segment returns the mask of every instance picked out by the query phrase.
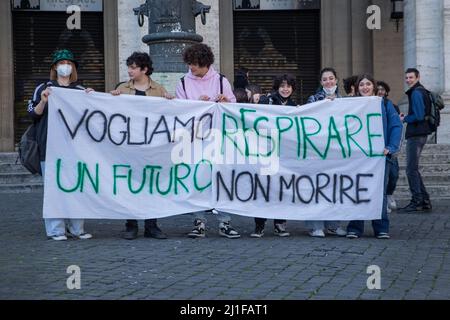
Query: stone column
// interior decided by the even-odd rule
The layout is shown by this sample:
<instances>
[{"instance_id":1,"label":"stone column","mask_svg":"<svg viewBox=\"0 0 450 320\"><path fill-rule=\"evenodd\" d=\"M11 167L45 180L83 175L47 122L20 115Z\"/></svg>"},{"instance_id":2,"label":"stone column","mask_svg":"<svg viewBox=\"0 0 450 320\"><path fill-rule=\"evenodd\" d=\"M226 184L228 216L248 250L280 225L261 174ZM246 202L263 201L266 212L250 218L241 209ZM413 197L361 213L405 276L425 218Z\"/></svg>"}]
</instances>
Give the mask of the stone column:
<instances>
[{"instance_id":1,"label":"stone column","mask_svg":"<svg viewBox=\"0 0 450 320\"><path fill-rule=\"evenodd\" d=\"M415 67L421 72L421 83L428 89L441 93L445 90L444 86L446 77L446 71L444 67L444 0L425 1L405 0L404 15L405 35L404 39L405 53L405 69L409 67ZM450 125L445 124L446 120L444 115L441 126L438 130L438 143L450 143ZM407 111L407 101L405 101L401 107L403 112Z\"/></svg>"},{"instance_id":2,"label":"stone column","mask_svg":"<svg viewBox=\"0 0 450 320\"><path fill-rule=\"evenodd\" d=\"M352 26L351 32L352 38L352 74L361 74L366 73L373 74L373 31L368 29L366 24L368 15L367 14L367 9L371 4L371 0L359 0L355 1L352 1L351 5L352 13L351 12Z\"/></svg>"},{"instance_id":3,"label":"stone column","mask_svg":"<svg viewBox=\"0 0 450 320\"><path fill-rule=\"evenodd\" d=\"M444 91L443 96L445 103L446 107L441 112L441 125L438 130L438 143L450 143L450 0L444 0L443 18L444 28L444 40L443 44L444 56Z\"/></svg>"},{"instance_id":4,"label":"stone column","mask_svg":"<svg viewBox=\"0 0 450 320\"><path fill-rule=\"evenodd\" d=\"M353 71L352 64L352 15L351 0L322 0L321 5L321 30L322 60L322 67L335 67L339 77L342 78L352 75Z\"/></svg>"},{"instance_id":5,"label":"stone column","mask_svg":"<svg viewBox=\"0 0 450 320\"><path fill-rule=\"evenodd\" d=\"M14 151L14 86L13 55L12 24L11 1L0 1L0 10L1 14L0 25L0 39L2 39L2 43L0 47L0 130L0 152L10 152Z\"/></svg>"}]
</instances>

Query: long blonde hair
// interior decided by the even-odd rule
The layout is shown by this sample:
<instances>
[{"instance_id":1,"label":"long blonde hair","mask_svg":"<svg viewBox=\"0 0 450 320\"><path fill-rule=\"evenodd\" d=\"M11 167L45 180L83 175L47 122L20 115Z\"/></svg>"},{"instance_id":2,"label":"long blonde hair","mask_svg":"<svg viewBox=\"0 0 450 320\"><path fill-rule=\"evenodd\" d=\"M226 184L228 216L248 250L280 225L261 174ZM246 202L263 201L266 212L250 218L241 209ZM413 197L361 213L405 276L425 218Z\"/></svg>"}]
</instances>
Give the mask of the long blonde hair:
<instances>
[{"instance_id":1,"label":"long blonde hair","mask_svg":"<svg viewBox=\"0 0 450 320\"><path fill-rule=\"evenodd\" d=\"M73 83L78 81L78 75L76 65L71 61L69 61L72 67L72 72L70 76L70 83ZM51 68L50 73L50 80L55 81L56 81L58 76L56 71L57 65L59 63L55 63Z\"/></svg>"}]
</instances>

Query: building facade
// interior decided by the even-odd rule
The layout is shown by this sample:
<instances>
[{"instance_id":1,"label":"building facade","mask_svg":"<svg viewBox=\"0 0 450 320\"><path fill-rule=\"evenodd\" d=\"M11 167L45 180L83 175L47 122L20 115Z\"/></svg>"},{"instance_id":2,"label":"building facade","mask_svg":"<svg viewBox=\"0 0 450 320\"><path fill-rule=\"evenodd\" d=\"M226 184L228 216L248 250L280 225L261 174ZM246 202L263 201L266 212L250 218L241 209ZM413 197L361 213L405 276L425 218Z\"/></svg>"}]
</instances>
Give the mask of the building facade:
<instances>
[{"instance_id":1,"label":"building facade","mask_svg":"<svg viewBox=\"0 0 450 320\"><path fill-rule=\"evenodd\" d=\"M300 104L318 88L318 73L322 67L329 66L336 68L340 79L362 73L372 73L376 78L390 83L392 101L405 107L404 69L415 66L421 71L422 83L429 89L443 94L446 104L450 105L450 0L403 0L403 18L397 21L391 19L393 5L391 0L201 0L211 7L204 25L196 18L196 30L203 38L203 42L212 47L216 58L215 67L230 79L234 79L234 72L241 67L249 68L251 80L269 91L273 75L286 72L295 75L299 84L296 96ZM51 54L55 48L67 47L73 50L80 61L80 78L88 85L99 91L110 91L119 82L127 79L126 58L134 51L149 51L142 39L148 32L148 20L140 27L132 9L140 6L145 0L72 0L75 5L90 3L81 10L81 29L68 30L67 20L72 16L66 12L68 0L62 8L55 0L0 1L0 34L3 40L0 52L0 152L14 151L15 145L29 122L24 108L35 86L48 78ZM437 143L450 143L450 111L448 106L443 111L437 139ZM181 73L155 71L153 78L163 83L172 93Z\"/></svg>"}]
</instances>

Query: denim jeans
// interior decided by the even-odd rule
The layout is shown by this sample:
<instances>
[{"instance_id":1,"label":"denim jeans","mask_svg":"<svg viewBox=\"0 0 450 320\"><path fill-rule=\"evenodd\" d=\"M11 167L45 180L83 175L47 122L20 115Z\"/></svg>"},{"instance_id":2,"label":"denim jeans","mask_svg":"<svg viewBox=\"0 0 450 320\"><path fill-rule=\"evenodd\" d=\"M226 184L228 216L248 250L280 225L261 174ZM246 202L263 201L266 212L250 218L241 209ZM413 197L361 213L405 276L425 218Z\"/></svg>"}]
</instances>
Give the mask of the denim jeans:
<instances>
[{"instance_id":1,"label":"denim jeans","mask_svg":"<svg viewBox=\"0 0 450 320\"><path fill-rule=\"evenodd\" d=\"M389 221L387 211L387 196L386 192L387 188L388 177L392 163L391 159L386 158L386 164L384 182L383 198L382 211L382 215L381 219L377 220L372 220L371 222L375 237L376 236L381 233L389 233ZM361 236L364 232L364 221L358 220L359 221L354 220L349 223L347 227L347 233L354 233L358 236Z\"/></svg>"},{"instance_id":2,"label":"denim jeans","mask_svg":"<svg viewBox=\"0 0 450 320\"><path fill-rule=\"evenodd\" d=\"M84 219L72 219L50 218L44 219L47 237L66 235L66 227L72 235L80 235L84 233ZM41 162L41 169L43 179L45 176L45 162Z\"/></svg>"},{"instance_id":3,"label":"denim jeans","mask_svg":"<svg viewBox=\"0 0 450 320\"><path fill-rule=\"evenodd\" d=\"M225 212L218 211L218 214L215 214L219 223L229 223L231 220L231 218L229 214ZM207 213L212 213L212 210L209 210L205 211L193 212L194 218L196 220L200 220L204 222L206 224L207 221L206 216Z\"/></svg>"},{"instance_id":4,"label":"denim jeans","mask_svg":"<svg viewBox=\"0 0 450 320\"><path fill-rule=\"evenodd\" d=\"M305 227L312 230L322 230L326 228L327 229L337 229L340 225L340 221L305 221Z\"/></svg>"},{"instance_id":5,"label":"denim jeans","mask_svg":"<svg viewBox=\"0 0 450 320\"><path fill-rule=\"evenodd\" d=\"M406 173L411 194L412 194L412 202L416 204L421 204L425 200L429 200L429 195L426 190L421 176L419 170L419 160L424 146L427 140L427 136L421 136L417 137L412 137L407 140L406 151L406 163L407 161Z\"/></svg>"},{"instance_id":6,"label":"denim jeans","mask_svg":"<svg viewBox=\"0 0 450 320\"><path fill-rule=\"evenodd\" d=\"M390 196L394 194L398 180L399 176L399 167L398 158L394 157L396 158L390 159L392 160L388 176L388 182L386 192L386 194Z\"/></svg>"}]
</instances>

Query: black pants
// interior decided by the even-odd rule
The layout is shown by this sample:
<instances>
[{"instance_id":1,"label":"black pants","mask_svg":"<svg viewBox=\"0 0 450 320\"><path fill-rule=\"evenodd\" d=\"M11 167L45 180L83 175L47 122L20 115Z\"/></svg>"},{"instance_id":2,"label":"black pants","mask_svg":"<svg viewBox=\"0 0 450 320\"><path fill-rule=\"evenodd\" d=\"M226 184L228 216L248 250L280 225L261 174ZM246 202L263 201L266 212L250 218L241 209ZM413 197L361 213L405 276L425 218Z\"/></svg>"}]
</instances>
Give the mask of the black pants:
<instances>
[{"instance_id":1,"label":"black pants","mask_svg":"<svg viewBox=\"0 0 450 320\"><path fill-rule=\"evenodd\" d=\"M261 226L264 227L267 220L266 218L255 218L255 223L257 226ZM281 224L286 223L286 220L274 220L274 225L277 224Z\"/></svg>"},{"instance_id":2,"label":"black pants","mask_svg":"<svg viewBox=\"0 0 450 320\"><path fill-rule=\"evenodd\" d=\"M156 225L157 219L148 219L146 220L145 221L145 229L147 229L155 225ZM127 220L126 225L126 227L133 228L138 228L138 221L136 220Z\"/></svg>"}]
</instances>

